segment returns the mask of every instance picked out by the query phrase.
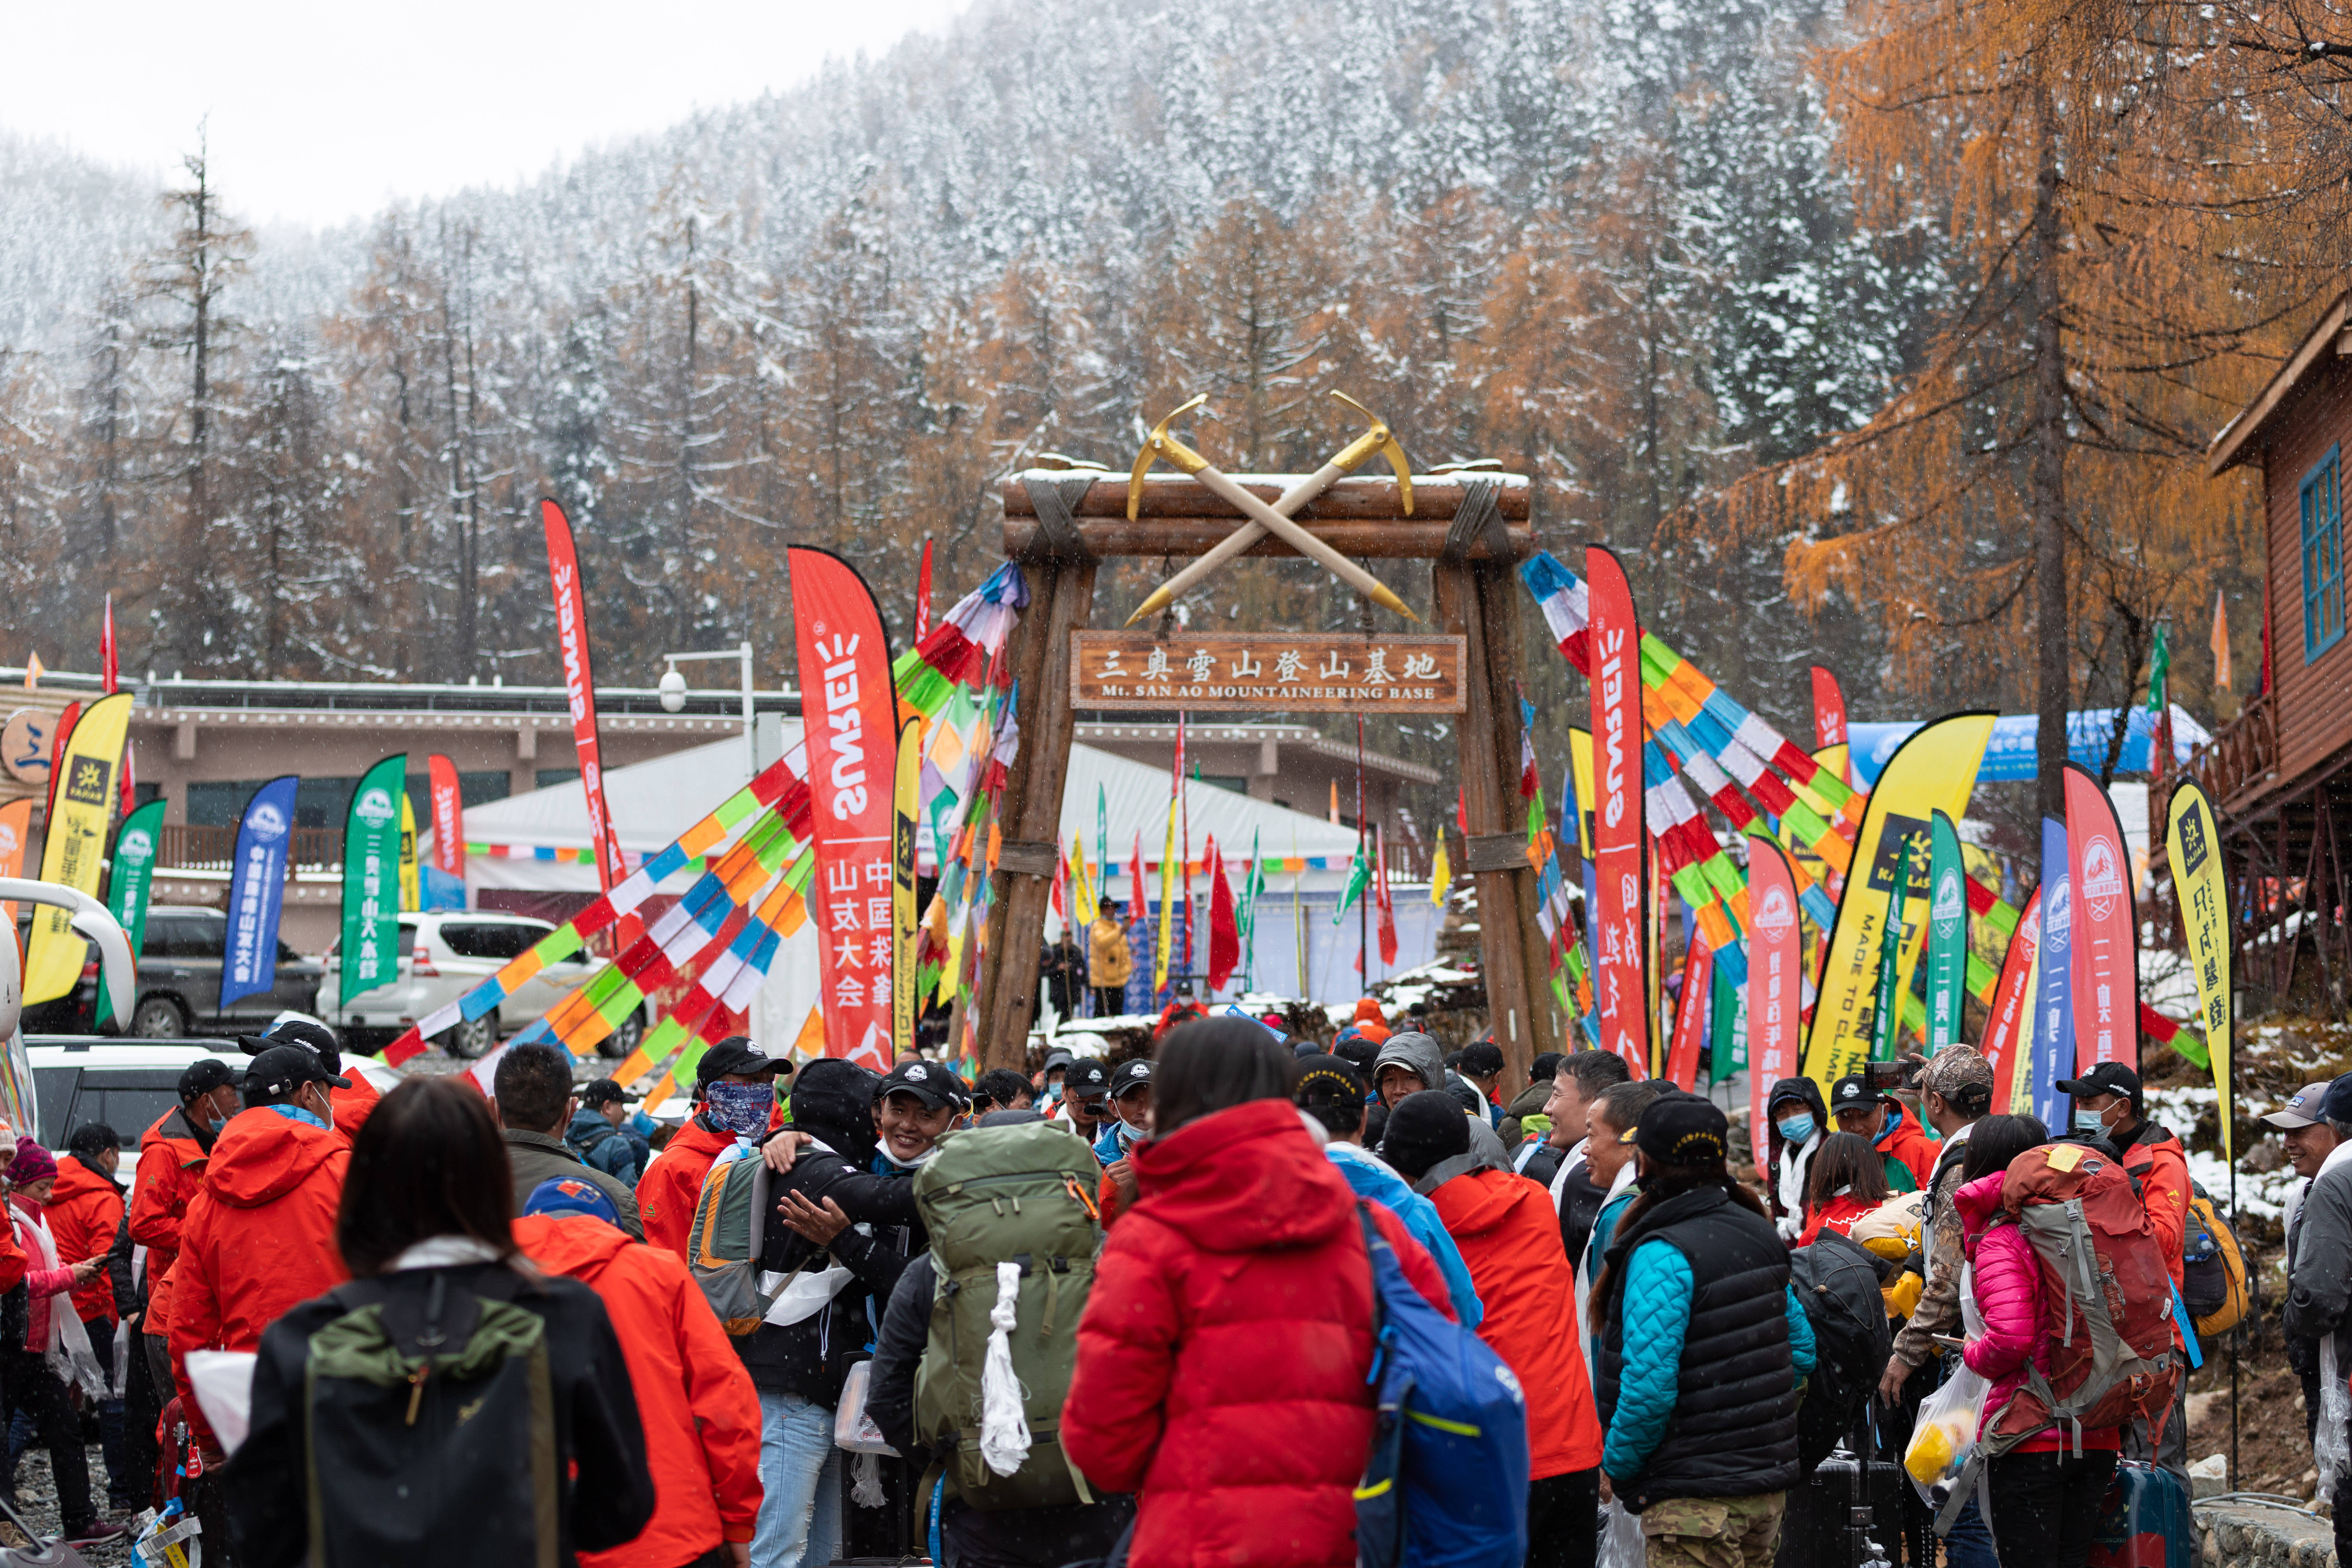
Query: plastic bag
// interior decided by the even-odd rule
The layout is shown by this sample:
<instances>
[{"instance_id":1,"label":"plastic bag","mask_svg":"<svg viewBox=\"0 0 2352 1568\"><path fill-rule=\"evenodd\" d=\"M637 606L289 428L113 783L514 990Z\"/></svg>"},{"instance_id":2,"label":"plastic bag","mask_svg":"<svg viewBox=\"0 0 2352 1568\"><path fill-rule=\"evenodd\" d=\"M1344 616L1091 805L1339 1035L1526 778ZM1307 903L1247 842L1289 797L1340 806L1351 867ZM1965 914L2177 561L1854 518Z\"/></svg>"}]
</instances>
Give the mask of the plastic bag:
<instances>
[{"instance_id":1,"label":"plastic bag","mask_svg":"<svg viewBox=\"0 0 2352 1568\"><path fill-rule=\"evenodd\" d=\"M866 1409L872 1363L861 1360L851 1366L836 1408L835 1438L837 1447L855 1453L895 1456L898 1452L886 1442Z\"/></svg>"},{"instance_id":2,"label":"plastic bag","mask_svg":"<svg viewBox=\"0 0 2352 1568\"><path fill-rule=\"evenodd\" d=\"M1646 1549L1641 1519L1612 1499L1601 1510L1601 1531L1596 1568L1643 1568L1646 1559Z\"/></svg>"},{"instance_id":3,"label":"plastic bag","mask_svg":"<svg viewBox=\"0 0 2352 1568\"><path fill-rule=\"evenodd\" d=\"M1904 1458L1905 1468L1924 1500L1933 1509L1942 1500L1938 1495L1957 1479L1975 1444L1989 1385L1980 1375L1962 1365L1947 1382L1922 1399Z\"/></svg>"},{"instance_id":4,"label":"plastic bag","mask_svg":"<svg viewBox=\"0 0 2352 1568\"><path fill-rule=\"evenodd\" d=\"M2352 1468L2352 1451L2347 1451L2347 1425L2352 1418L2352 1395L2337 1356L2336 1333L2323 1335L2320 1342L2320 1405L2313 1445L2317 1476L2316 1497L2331 1497L2339 1482Z\"/></svg>"}]
</instances>

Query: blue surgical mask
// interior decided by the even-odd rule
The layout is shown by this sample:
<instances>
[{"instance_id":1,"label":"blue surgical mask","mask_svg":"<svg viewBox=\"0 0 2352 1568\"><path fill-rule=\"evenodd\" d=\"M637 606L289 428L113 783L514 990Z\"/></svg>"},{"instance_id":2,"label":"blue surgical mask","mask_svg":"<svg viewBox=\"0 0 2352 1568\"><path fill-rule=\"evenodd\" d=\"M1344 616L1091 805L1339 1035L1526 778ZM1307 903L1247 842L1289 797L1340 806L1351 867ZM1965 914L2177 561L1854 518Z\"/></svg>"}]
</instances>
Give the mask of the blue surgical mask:
<instances>
[{"instance_id":1,"label":"blue surgical mask","mask_svg":"<svg viewBox=\"0 0 2352 1568\"><path fill-rule=\"evenodd\" d=\"M2077 1109L2074 1113L2074 1127L2079 1132L2096 1135L2105 1135L2105 1128L2102 1114L2099 1110Z\"/></svg>"},{"instance_id":2,"label":"blue surgical mask","mask_svg":"<svg viewBox=\"0 0 2352 1568\"><path fill-rule=\"evenodd\" d=\"M1784 1139L1791 1142L1801 1143L1811 1136L1815 1129L1815 1121L1811 1114L1803 1114L1778 1121L1776 1125Z\"/></svg>"},{"instance_id":3,"label":"blue surgical mask","mask_svg":"<svg viewBox=\"0 0 2352 1568\"><path fill-rule=\"evenodd\" d=\"M757 1083L747 1084L720 1081L708 1085L706 1113L714 1124L740 1138L755 1138L766 1130L776 1100L772 1085Z\"/></svg>"}]
</instances>

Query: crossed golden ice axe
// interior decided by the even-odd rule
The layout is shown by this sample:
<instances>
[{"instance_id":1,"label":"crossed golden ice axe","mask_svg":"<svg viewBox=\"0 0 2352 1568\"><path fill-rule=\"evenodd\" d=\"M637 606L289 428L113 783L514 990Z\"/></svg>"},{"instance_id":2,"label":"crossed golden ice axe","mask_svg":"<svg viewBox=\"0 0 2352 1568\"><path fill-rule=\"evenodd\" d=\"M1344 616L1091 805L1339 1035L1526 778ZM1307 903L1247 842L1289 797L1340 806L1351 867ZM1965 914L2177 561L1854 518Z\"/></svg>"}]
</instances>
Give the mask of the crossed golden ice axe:
<instances>
[{"instance_id":1,"label":"crossed golden ice axe","mask_svg":"<svg viewBox=\"0 0 2352 1568\"><path fill-rule=\"evenodd\" d=\"M1384 455L1398 477L1405 516L1412 515L1411 468L1402 447L1384 421L1345 394L1333 389L1330 395L1370 421L1370 427L1319 468L1290 487L1270 506L1213 467L1206 458L1169 433L1171 423L1205 402L1205 395L1195 395L1155 425L1134 461L1129 484L1128 518L1137 519L1145 476L1163 458L1242 511L1250 521L1151 594L1129 619L1128 626L1168 606L1177 596L1271 532L1381 605L1418 622L1419 618L1394 593L1329 544L1290 519L1333 483L1377 453Z\"/></svg>"}]
</instances>

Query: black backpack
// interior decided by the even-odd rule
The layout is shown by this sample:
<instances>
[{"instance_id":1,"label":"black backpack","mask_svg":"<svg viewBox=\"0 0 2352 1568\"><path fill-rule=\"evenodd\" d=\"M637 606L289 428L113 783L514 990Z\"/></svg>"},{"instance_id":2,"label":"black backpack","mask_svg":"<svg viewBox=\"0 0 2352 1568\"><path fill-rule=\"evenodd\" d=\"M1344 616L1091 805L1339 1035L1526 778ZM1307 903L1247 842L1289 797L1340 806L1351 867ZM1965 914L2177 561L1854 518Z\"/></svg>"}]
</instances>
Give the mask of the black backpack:
<instances>
[{"instance_id":1,"label":"black backpack","mask_svg":"<svg viewBox=\"0 0 2352 1568\"><path fill-rule=\"evenodd\" d=\"M1844 1236L1824 1229L1812 1244L1790 1254L1791 1284L1814 1335L1816 1362L1799 1415L1798 1446L1801 1475L1810 1474L1856 1426L1892 1353L1892 1338L1874 1256Z\"/></svg>"},{"instance_id":2,"label":"black backpack","mask_svg":"<svg viewBox=\"0 0 2352 1568\"><path fill-rule=\"evenodd\" d=\"M420 1300L412 1289L395 1294L380 1280L352 1281L325 1298L345 1310L310 1336L304 1367L303 1426L311 1563L415 1562L429 1556L438 1568L552 1568L561 1561L564 1479L559 1473L545 1320L510 1298L525 1282L507 1270L478 1271L469 1285L436 1269Z\"/></svg>"}]
</instances>

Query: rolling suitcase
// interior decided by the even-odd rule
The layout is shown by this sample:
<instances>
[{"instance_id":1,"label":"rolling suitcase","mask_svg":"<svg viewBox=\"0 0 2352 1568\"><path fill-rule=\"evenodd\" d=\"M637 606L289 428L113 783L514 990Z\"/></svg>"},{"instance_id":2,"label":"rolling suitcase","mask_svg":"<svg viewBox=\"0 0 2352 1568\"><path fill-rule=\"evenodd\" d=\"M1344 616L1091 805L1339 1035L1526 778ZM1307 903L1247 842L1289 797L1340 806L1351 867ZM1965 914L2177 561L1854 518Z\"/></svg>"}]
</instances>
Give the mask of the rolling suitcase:
<instances>
[{"instance_id":1,"label":"rolling suitcase","mask_svg":"<svg viewBox=\"0 0 2352 1568\"><path fill-rule=\"evenodd\" d=\"M1887 1460L1871 1460L1864 1470L1849 1445L1841 1445L1796 1487L1789 1491L1775 1568L1885 1568L1901 1527L1901 1502L1909 1485L1897 1464Z\"/></svg>"},{"instance_id":2,"label":"rolling suitcase","mask_svg":"<svg viewBox=\"0 0 2352 1568\"><path fill-rule=\"evenodd\" d=\"M2090 1568L2195 1568L2197 1558L2195 1531L2188 1492L2177 1475L2145 1461L2121 1459L2104 1503L2089 1559Z\"/></svg>"}]
</instances>

